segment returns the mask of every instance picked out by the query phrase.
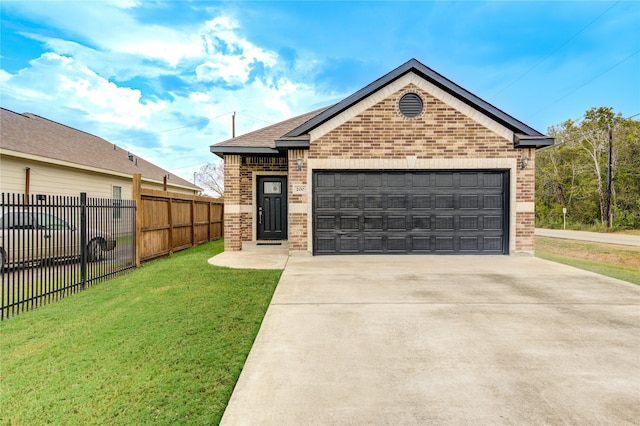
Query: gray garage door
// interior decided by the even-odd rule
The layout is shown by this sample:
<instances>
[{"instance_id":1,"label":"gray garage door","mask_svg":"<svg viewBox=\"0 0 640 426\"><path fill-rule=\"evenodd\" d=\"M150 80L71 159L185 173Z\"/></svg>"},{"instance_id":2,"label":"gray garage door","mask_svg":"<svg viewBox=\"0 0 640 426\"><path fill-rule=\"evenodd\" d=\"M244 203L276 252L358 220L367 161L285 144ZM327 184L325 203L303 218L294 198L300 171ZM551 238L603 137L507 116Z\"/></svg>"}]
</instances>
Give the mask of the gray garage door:
<instances>
[{"instance_id":1,"label":"gray garage door","mask_svg":"<svg viewBox=\"0 0 640 426\"><path fill-rule=\"evenodd\" d=\"M369 172L337 171L316 171L313 177L313 254L403 254L407 253L428 254L506 254L508 250L508 172L504 171L472 171Z\"/></svg>"}]
</instances>

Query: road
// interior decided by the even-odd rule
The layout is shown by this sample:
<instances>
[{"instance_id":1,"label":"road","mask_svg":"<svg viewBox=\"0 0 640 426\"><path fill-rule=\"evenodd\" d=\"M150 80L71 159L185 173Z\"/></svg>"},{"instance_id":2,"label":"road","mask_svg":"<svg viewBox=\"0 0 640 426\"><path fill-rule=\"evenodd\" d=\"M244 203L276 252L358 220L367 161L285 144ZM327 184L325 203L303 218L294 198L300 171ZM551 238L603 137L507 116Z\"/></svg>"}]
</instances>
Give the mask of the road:
<instances>
[{"instance_id":1,"label":"road","mask_svg":"<svg viewBox=\"0 0 640 426\"><path fill-rule=\"evenodd\" d=\"M601 243L634 246L640 247L640 236L633 235L619 234L603 233L579 231L567 230L560 230L536 228L535 231L536 236L555 238L576 240L596 242Z\"/></svg>"}]
</instances>

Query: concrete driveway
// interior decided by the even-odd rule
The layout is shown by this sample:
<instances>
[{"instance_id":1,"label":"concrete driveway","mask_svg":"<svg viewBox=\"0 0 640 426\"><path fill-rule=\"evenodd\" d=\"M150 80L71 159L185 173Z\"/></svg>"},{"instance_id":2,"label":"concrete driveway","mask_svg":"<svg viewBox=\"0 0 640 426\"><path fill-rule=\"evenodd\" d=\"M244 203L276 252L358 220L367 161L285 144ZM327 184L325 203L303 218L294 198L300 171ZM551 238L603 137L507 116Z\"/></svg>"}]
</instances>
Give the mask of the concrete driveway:
<instances>
[{"instance_id":1,"label":"concrete driveway","mask_svg":"<svg viewBox=\"0 0 640 426\"><path fill-rule=\"evenodd\" d=\"M290 257L271 304L223 418L223 425L448 425L637 424L640 417L640 287L617 280L532 257L518 256L334 256L326 257Z\"/></svg>"}]
</instances>

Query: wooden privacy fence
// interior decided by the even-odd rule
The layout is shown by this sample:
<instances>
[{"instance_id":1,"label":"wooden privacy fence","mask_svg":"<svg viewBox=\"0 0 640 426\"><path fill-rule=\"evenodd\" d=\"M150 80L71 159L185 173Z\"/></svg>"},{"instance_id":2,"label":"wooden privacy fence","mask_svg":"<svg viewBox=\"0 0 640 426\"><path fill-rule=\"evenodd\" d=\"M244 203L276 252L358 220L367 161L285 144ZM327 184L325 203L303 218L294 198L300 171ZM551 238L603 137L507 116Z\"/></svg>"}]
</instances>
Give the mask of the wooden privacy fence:
<instances>
[{"instance_id":1,"label":"wooden privacy fence","mask_svg":"<svg viewBox=\"0 0 640 426\"><path fill-rule=\"evenodd\" d=\"M141 175L135 174L133 178L133 197L137 204L136 217L136 265L140 266L141 261L147 260L169 254L198 244L217 239L222 238L223 234L223 201L208 197L195 196L143 188L141 186Z\"/></svg>"}]
</instances>

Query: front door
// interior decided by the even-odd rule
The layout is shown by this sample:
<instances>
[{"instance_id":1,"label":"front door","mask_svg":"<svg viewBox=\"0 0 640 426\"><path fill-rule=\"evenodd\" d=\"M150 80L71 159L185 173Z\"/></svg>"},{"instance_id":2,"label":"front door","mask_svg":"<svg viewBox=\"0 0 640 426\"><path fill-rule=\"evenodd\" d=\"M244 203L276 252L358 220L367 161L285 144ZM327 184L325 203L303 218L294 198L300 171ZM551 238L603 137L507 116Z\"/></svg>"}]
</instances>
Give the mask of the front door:
<instances>
[{"instance_id":1,"label":"front door","mask_svg":"<svg viewBox=\"0 0 640 426\"><path fill-rule=\"evenodd\" d=\"M287 240L287 180L286 176L259 176L257 184L257 236L258 240Z\"/></svg>"}]
</instances>

